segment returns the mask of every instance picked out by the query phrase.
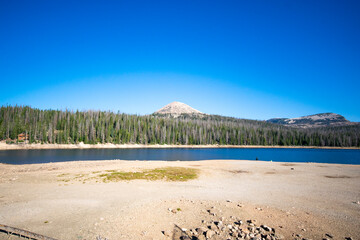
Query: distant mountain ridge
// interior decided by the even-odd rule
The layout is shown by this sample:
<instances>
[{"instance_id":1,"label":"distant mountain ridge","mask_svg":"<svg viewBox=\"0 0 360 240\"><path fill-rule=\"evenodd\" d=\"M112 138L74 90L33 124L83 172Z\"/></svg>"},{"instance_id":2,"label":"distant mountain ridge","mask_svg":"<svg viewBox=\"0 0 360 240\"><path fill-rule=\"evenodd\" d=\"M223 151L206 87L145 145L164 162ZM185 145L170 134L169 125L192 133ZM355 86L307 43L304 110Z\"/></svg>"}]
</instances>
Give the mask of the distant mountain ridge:
<instances>
[{"instance_id":1,"label":"distant mountain ridge","mask_svg":"<svg viewBox=\"0 0 360 240\"><path fill-rule=\"evenodd\" d=\"M303 128L319 127L338 126L343 126L357 124L351 122L346 119L341 115L334 113L320 113L322 114L317 114L305 116L297 118L275 118L267 120L267 122L289 126Z\"/></svg>"},{"instance_id":2,"label":"distant mountain ridge","mask_svg":"<svg viewBox=\"0 0 360 240\"><path fill-rule=\"evenodd\" d=\"M342 126L355 125L359 123L357 123L348 121L345 117L339 114L333 113L321 113L295 118L273 118L265 121L269 123L298 128L314 128L321 127ZM184 117L207 119L228 120L229 118L224 116L212 115L205 114L195 109L184 103L175 101L161 108L157 111L152 114L158 116L175 117L173 118Z\"/></svg>"},{"instance_id":3,"label":"distant mountain ridge","mask_svg":"<svg viewBox=\"0 0 360 240\"><path fill-rule=\"evenodd\" d=\"M163 107L154 113L156 115L169 115L173 117L178 117L181 115L203 115L203 113L195 109L184 103L175 101Z\"/></svg>"}]
</instances>

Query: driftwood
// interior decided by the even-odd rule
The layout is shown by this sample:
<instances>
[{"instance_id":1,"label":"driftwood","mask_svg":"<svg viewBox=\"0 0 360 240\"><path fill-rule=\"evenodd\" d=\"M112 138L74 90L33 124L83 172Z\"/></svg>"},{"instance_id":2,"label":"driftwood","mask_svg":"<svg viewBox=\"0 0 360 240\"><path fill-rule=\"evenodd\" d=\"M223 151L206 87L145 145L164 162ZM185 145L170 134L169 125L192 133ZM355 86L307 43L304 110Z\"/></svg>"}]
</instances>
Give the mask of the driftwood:
<instances>
[{"instance_id":1,"label":"driftwood","mask_svg":"<svg viewBox=\"0 0 360 240\"><path fill-rule=\"evenodd\" d=\"M56 240L56 239L48 237L35 233L31 232L21 229L8 226L0 224L0 231L5 232L9 234L16 235L21 237L25 237L30 239L39 240Z\"/></svg>"}]
</instances>

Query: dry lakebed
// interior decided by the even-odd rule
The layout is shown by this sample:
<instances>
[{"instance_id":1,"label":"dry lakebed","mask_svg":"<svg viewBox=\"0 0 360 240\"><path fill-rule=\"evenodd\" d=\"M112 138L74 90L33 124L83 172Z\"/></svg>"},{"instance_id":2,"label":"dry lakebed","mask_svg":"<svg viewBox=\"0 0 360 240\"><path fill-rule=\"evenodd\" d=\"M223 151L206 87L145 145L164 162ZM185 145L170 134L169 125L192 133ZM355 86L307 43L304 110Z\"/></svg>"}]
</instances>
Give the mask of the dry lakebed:
<instances>
[{"instance_id":1,"label":"dry lakebed","mask_svg":"<svg viewBox=\"0 0 360 240\"><path fill-rule=\"evenodd\" d=\"M231 239L360 239L360 165L350 165L310 163L289 163L233 160L179 161L140 161L104 160L21 165L0 164L0 224L16 227L57 239ZM21 238L0 232L0 239L19 239Z\"/></svg>"}]
</instances>

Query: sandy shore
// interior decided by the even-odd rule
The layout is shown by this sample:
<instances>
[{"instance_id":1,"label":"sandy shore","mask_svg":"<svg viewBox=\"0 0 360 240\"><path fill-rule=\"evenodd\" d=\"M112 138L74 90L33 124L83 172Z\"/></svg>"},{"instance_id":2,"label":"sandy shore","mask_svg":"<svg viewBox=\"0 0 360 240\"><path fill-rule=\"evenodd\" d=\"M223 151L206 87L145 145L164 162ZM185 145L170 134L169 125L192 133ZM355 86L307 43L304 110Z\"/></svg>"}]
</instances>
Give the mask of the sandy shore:
<instances>
[{"instance_id":1,"label":"sandy shore","mask_svg":"<svg viewBox=\"0 0 360 240\"><path fill-rule=\"evenodd\" d=\"M315 163L278 163L274 162L222 160L187 162L141 161L93 161L20 165L0 164L0 223L25 229L59 239L94 239L99 235L112 239L170 239L162 234L162 231L172 231L175 224L188 229L200 226L202 220L211 221L224 216L227 221L256 219L259 224L264 224L274 228L287 239L294 239L293 235L300 234L300 238L322 239L326 233L330 234L336 239L343 239L350 236L354 239L360 239L360 195L360 166L354 165L323 164ZM166 166L176 166L200 169L199 179L183 182L174 182L137 180L105 183L97 180L95 176L108 170L136 171ZM212 208L217 214L213 216L207 212ZM182 209L173 214L169 209ZM6 235L0 232L0 239Z\"/></svg>"},{"instance_id":2,"label":"sandy shore","mask_svg":"<svg viewBox=\"0 0 360 240\"><path fill-rule=\"evenodd\" d=\"M107 149L105 148L113 149L117 148L121 149L134 148L159 148L157 149L166 148L295 148L318 149L360 149L356 147L328 147L306 146L274 146L252 145L169 145L163 144L165 145L156 144L152 145L136 144L113 144L109 143L105 144L85 144L81 143L77 144L7 144L4 142L0 142L0 150L10 150L43 149Z\"/></svg>"}]
</instances>

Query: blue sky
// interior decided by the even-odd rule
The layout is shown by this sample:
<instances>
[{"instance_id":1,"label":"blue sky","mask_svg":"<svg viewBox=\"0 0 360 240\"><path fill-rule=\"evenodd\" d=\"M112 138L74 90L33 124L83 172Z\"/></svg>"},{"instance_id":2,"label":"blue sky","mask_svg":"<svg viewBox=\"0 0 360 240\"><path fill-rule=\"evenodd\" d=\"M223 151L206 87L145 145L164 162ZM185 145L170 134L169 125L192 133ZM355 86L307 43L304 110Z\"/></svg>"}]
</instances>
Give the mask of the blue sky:
<instances>
[{"instance_id":1,"label":"blue sky","mask_svg":"<svg viewBox=\"0 0 360 240\"><path fill-rule=\"evenodd\" d=\"M360 87L360 7L359 1L203 1L0 1L0 80L1 86L0 105L27 105L43 109L94 109L119 111L127 113L148 114L173 101L181 101L203 112L252 119L266 119L276 117L295 117L323 112L333 112L341 114L353 121L360 121L359 93Z\"/></svg>"}]
</instances>

